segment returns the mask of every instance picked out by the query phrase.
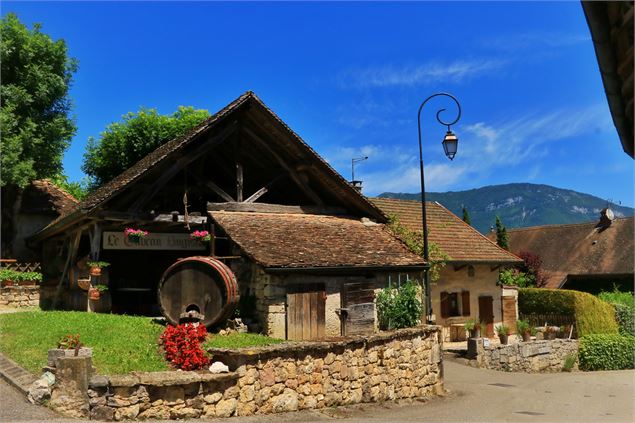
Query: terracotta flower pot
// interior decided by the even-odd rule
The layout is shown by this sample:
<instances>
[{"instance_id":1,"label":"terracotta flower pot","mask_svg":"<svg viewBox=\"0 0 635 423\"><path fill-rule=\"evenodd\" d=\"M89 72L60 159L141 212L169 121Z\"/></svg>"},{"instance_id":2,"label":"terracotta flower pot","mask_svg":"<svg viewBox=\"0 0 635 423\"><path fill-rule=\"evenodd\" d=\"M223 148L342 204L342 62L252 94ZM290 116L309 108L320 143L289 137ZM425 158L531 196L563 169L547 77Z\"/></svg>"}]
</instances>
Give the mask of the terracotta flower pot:
<instances>
[{"instance_id":1,"label":"terracotta flower pot","mask_svg":"<svg viewBox=\"0 0 635 423\"><path fill-rule=\"evenodd\" d=\"M98 289L94 288L90 288L88 292L89 299L92 300L99 300L101 295L101 293Z\"/></svg>"},{"instance_id":2,"label":"terracotta flower pot","mask_svg":"<svg viewBox=\"0 0 635 423\"><path fill-rule=\"evenodd\" d=\"M102 272L102 269L99 267L91 267L89 272L91 276L101 276Z\"/></svg>"},{"instance_id":3,"label":"terracotta flower pot","mask_svg":"<svg viewBox=\"0 0 635 423\"><path fill-rule=\"evenodd\" d=\"M531 341L531 333L529 332L524 332L522 335L523 342L527 342Z\"/></svg>"},{"instance_id":4,"label":"terracotta flower pot","mask_svg":"<svg viewBox=\"0 0 635 423\"><path fill-rule=\"evenodd\" d=\"M12 280L3 280L1 283L3 287L9 287L14 285L14 281Z\"/></svg>"},{"instance_id":5,"label":"terracotta flower pot","mask_svg":"<svg viewBox=\"0 0 635 423\"><path fill-rule=\"evenodd\" d=\"M473 338L480 338L481 334L481 333L480 329L474 329L470 330L470 337Z\"/></svg>"},{"instance_id":6,"label":"terracotta flower pot","mask_svg":"<svg viewBox=\"0 0 635 423\"><path fill-rule=\"evenodd\" d=\"M128 239L130 243L139 244L141 238L137 236L129 236Z\"/></svg>"}]
</instances>

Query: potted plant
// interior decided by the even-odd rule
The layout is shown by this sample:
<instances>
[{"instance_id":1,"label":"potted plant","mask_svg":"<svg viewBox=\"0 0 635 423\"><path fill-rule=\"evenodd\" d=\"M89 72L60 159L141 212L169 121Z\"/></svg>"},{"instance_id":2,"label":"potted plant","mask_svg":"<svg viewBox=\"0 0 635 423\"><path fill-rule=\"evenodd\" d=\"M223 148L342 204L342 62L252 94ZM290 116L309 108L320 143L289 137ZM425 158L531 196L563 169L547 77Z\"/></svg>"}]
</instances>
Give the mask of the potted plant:
<instances>
[{"instance_id":1,"label":"potted plant","mask_svg":"<svg viewBox=\"0 0 635 423\"><path fill-rule=\"evenodd\" d=\"M508 343L509 328L508 326L504 324L500 324L495 327L495 329L498 334L500 341L501 345L507 345Z\"/></svg>"},{"instance_id":2,"label":"potted plant","mask_svg":"<svg viewBox=\"0 0 635 423\"><path fill-rule=\"evenodd\" d=\"M529 322L528 322L524 320L518 320L516 323L517 332L522 338L523 342L526 342L531 341L531 331Z\"/></svg>"},{"instance_id":3,"label":"potted plant","mask_svg":"<svg viewBox=\"0 0 635 423\"><path fill-rule=\"evenodd\" d=\"M19 272L13 271L15 270L5 269L1 269L0 272L0 279L2 287L6 287L13 286L16 281L17 281L18 275Z\"/></svg>"},{"instance_id":4,"label":"potted plant","mask_svg":"<svg viewBox=\"0 0 635 423\"><path fill-rule=\"evenodd\" d=\"M94 300L96 301L100 299L101 295L101 293L107 291L108 289L107 285L99 284L89 289L88 294L90 300Z\"/></svg>"},{"instance_id":5,"label":"potted plant","mask_svg":"<svg viewBox=\"0 0 635 423\"><path fill-rule=\"evenodd\" d=\"M211 236L208 231L202 231L196 230L190 234L190 239L195 240L201 243L208 242L211 240Z\"/></svg>"},{"instance_id":6,"label":"potted plant","mask_svg":"<svg viewBox=\"0 0 635 423\"><path fill-rule=\"evenodd\" d=\"M480 332L482 325L482 323L477 320L473 319L470 319L465 322L464 326L466 330L470 333L470 338L479 338L480 336Z\"/></svg>"},{"instance_id":7,"label":"potted plant","mask_svg":"<svg viewBox=\"0 0 635 423\"><path fill-rule=\"evenodd\" d=\"M124 229L124 233L128 240L133 243L139 243L141 239L142 238L148 235L148 232L140 229L128 228Z\"/></svg>"},{"instance_id":8,"label":"potted plant","mask_svg":"<svg viewBox=\"0 0 635 423\"><path fill-rule=\"evenodd\" d=\"M57 348L51 349L48 350L48 367L56 367L56 360L61 357L84 356L92 356L92 348L87 348L81 343L79 334L74 335L70 334L67 334L58 341Z\"/></svg>"},{"instance_id":9,"label":"potted plant","mask_svg":"<svg viewBox=\"0 0 635 423\"><path fill-rule=\"evenodd\" d=\"M38 272L17 272L18 274L16 280L21 285L28 286L32 286L36 285L42 281L42 274Z\"/></svg>"},{"instance_id":10,"label":"potted plant","mask_svg":"<svg viewBox=\"0 0 635 423\"><path fill-rule=\"evenodd\" d=\"M89 273L92 276L100 276L102 272L102 268L104 268L110 265L110 263L102 261L88 261L86 265L90 268Z\"/></svg>"}]
</instances>

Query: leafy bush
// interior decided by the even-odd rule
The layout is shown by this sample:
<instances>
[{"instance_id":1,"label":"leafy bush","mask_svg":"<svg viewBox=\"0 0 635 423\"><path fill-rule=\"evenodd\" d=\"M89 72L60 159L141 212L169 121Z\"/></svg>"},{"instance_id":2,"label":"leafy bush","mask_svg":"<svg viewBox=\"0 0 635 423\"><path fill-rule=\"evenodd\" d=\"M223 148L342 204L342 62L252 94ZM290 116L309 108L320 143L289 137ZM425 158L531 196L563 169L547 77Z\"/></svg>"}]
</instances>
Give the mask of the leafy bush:
<instances>
[{"instance_id":1,"label":"leafy bush","mask_svg":"<svg viewBox=\"0 0 635 423\"><path fill-rule=\"evenodd\" d=\"M610 370L631 369L635 367L635 337L629 335L609 334L594 334L583 336L580 340L579 354L580 364L580 368L584 370Z\"/></svg>"},{"instance_id":2,"label":"leafy bush","mask_svg":"<svg viewBox=\"0 0 635 423\"><path fill-rule=\"evenodd\" d=\"M578 336L601 333L618 333L618 327L615 317L614 308L609 304L590 294L577 291L558 289L530 288L519 289L518 303L520 314L566 314L574 316Z\"/></svg>"},{"instance_id":3,"label":"leafy bush","mask_svg":"<svg viewBox=\"0 0 635 423\"><path fill-rule=\"evenodd\" d=\"M10 280L17 283L22 282L42 282L42 274L39 272L25 272L17 271L9 269L0 269L0 281Z\"/></svg>"},{"instance_id":4,"label":"leafy bush","mask_svg":"<svg viewBox=\"0 0 635 423\"><path fill-rule=\"evenodd\" d=\"M196 370L201 369L208 365L210 361L201 347L201 343L205 341L207 333L205 325L195 325L191 323L187 323L176 326L168 326L160 338L160 342L162 346L165 358L170 364L179 369L184 370Z\"/></svg>"},{"instance_id":5,"label":"leafy bush","mask_svg":"<svg viewBox=\"0 0 635 423\"><path fill-rule=\"evenodd\" d=\"M635 307L631 307L616 303L612 305L615 309L615 315L619 328L619 333L623 335L630 335L635 336Z\"/></svg>"},{"instance_id":6,"label":"leafy bush","mask_svg":"<svg viewBox=\"0 0 635 423\"><path fill-rule=\"evenodd\" d=\"M508 326L504 324L500 324L495 327L495 329L498 335L509 335L509 328Z\"/></svg>"},{"instance_id":7,"label":"leafy bush","mask_svg":"<svg viewBox=\"0 0 635 423\"><path fill-rule=\"evenodd\" d=\"M516 286L520 288L533 287L535 286L535 279L532 275L522 272L517 269L511 268L501 270L499 277L499 281L504 285L512 286Z\"/></svg>"},{"instance_id":8,"label":"leafy bush","mask_svg":"<svg viewBox=\"0 0 635 423\"><path fill-rule=\"evenodd\" d=\"M572 353L565 357L565 360L563 366L562 371L570 372L573 368L574 367L577 360L577 355L578 354Z\"/></svg>"},{"instance_id":9,"label":"leafy bush","mask_svg":"<svg viewBox=\"0 0 635 423\"><path fill-rule=\"evenodd\" d=\"M516 325L516 329L518 334L521 335L525 333L530 332L530 325L528 321L524 320L517 320Z\"/></svg>"},{"instance_id":10,"label":"leafy bush","mask_svg":"<svg viewBox=\"0 0 635 423\"><path fill-rule=\"evenodd\" d=\"M385 288L378 294L376 302L379 325L381 330L389 330L415 326L419 323L422 311L422 305L419 299L419 290L417 285L414 281L409 281L397 288Z\"/></svg>"},{"instance_id":11,"label":"leafy bush","mask_svg":"<svg viewBox=\"0 0 635 423\"><path fill-rule=\"evenodd\" d=\"M614 291L608 292L604 291L598 294L598 297L602 300L611 303L616 304L616 303L625 305L626 306L635 307L635 298L633 292L622 292L617 289L612 290Z\"/></svg>"}]
</instances>

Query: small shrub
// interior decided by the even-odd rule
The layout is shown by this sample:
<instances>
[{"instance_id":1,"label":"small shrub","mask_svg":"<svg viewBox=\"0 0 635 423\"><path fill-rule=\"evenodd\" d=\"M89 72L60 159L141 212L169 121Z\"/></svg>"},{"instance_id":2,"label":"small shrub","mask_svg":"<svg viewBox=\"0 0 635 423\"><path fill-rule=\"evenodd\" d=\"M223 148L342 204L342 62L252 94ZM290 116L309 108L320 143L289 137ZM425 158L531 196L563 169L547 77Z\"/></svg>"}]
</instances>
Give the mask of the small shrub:
<instances>
[{"instance_id":1,"label":"small shrub","mask_svg":"<svg viewBox=\"0 0 635 423\"><path fill-rule=\"evenodd\" d=\"M518 334L521 335L530 332L530 325L528 321L524 320L518 320L516 323L516 329Z\"/></svg>"},{"instance_id":2,"label":"small shrub","mask_svg":"<svg viewBox=\"0 0 635 423\"><path fill-rule=\"evenodd\" d=\"M574 316L577 332L579 336L598 333L618 333L618 328L613 307L609 304L588 293L578 291L558 289L530 288L519 289L518 305L520 314L568 314Z\"/></svg>"},{"instance_id":3,"label":"small shrub","mask_svg":"<svg viewBox=\"0 0 635 423\"><path fill-rule=\"evenodd\" d=\"M201 343L205 341L207 333L206 327L202 324L196 325L192 323L189 323L176 326L168 326L160 337L160 343L162 346L165 358L172 366L182 370L196 370L201 369L209 364L209 359L201 347Z\"/></svg>"},{"instance_id":4,"label":"small shrub","mask_svg":"<svg viewBox=\"0 0 635 423\"><path fill-rule=\"evenodd\" d=\"M535 278L529 274L513 268L509 268L501 271L499 275L499 280L503 285L512 286L516 286L520 288L533 287L535 286Z\"/></svg>"},{"instance_id":5,"label":"small shrub","mask_svg":"<svg viewBox=\"0 0 635 423\"><path fill-rule=\"evenodd\" d=\"M584 370L610 370L631 369L635 367L635 337L629 335L609 334L592 334L583 336L580 340L579 352L580 368Z\"/></svg>"},{"instance_id":6,"label":"small shrub","mask_svg":"<svg viewBox=\"0 0 635 423\"><path fill-rule=\"evenodd\" d=\"M495 329L498 335L509 335L509 328L508 326L504 324L500 324L495 327Z\"/></svg>"},{"instance_id":7,"label":"small shrub","mask_svg":"<svg viewBox=\"0 0 635 423\"><path fill-rule=\"evenodd\" d=\"M609 292L602 291L597 297L604 301L614 304L622 304L631 307L635 307L635 298L633 292L622 292L615 288L613 291Z\"/></svg>"},{"instance_id":8,"label":"small shrub","mask_svg":"<svg viewBox=\"0 0 635 423\"><path fill-rule=\"evenodd\" d=\"M623 304L617 303L612 304L615 309L615 315L619 328L619 333L623 335L630 335L635 336L635 307L630 307Z\"/></svg>"},{"instance_id":9,"label":"small shrub","mask_svg":"<svg viewBox=\"0 0 635 423\"><path fill-rule=\"evenodd\" d=\"M422 311L422 305L419 299L419 290L417 285L414 281L409 281L397 288L385 288L378 294L376 302L379 325L381 330L390 330L415 326L419 323Z\"/></svg>"},{"instance_id":10,"label":"small shrub","mask_svg":"<svg viewBox=\"0 0 635 423\"><path fill-rule=\"evenodd\" d=\"M565 359L563 366L562 371L569 372L573 369L577 360L577 354L573 353L566 356Z\"/></svg>"},{"instance_id":11,"label":"small shrub","mask_svg":"<svg viewBox=\"0 0 635 423\"><path fill-rule=\"evenodd\" d=\"M80 334L73 335L69 333L61 338L58 342L57 348L62 349L75 349L82 346L80 339Z\"/></svg>"}]
</instances>

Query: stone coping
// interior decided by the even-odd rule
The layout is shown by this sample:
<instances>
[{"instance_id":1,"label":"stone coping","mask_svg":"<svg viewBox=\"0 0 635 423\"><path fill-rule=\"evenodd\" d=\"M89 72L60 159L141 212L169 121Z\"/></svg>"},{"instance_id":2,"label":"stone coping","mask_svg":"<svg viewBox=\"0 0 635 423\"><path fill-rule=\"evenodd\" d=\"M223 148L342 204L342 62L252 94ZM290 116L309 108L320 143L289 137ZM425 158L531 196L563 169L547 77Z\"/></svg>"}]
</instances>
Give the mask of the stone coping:
<instances>
[{"instance_id":1,"label":"stone coping","mask_svg":"<svg viewBox=\"0 0 635 423\"><path fill-rule=\"evenodd\" d=\"M140 372L131 372L130 374L120 375L103 376L108 380L108 384L112 387L131 387L139 385L164 386L184 385L193 383L222 382L237 379L239 376L232 372L228 373L214 374L207 371L176 371ZM91 385L101 385L105 382L103 379L97 380L91 379Z\"/></svg>"},{"instance_id":2,"label":"stone coping","mask_svg":"<svg viewBox=\"0 0 635 423\"><path fill-rule=\"evenodd\" d=\"M484 346L484 350L490 351L497 350L514 347L515 345L524 346L533 346L538 347L550 345L554 343L562 342L567 343L578 343L579 340L575 339L569 339L557 338L552 340L534 340L525 342L521 341L507 344L499 344L491 345L486 347Z\"/></svg>"},{"instance_id":3,"label":"stone coping","mask_svg":"<svg viewBox=\"0 0 635 423\"><path fill-rule=\"evenodd\" d=\"M237 359L246 362L250 362L269 358L281 355L285 356L294 355L298 357L309 355L315 355L326 354L335 350L355 349L367 346L420 336L428 336L441 330L441 326L435 325L424 325L411 328L407 328L390 331L384 331L369 335L362 335L338 338L321 341L305 341L291 342L255 347L249 347L232 349L222 348L211 348L207 350L212 356L221 357L225 360L230 360L234 365Z\"/></svg>"}]
</instances>

